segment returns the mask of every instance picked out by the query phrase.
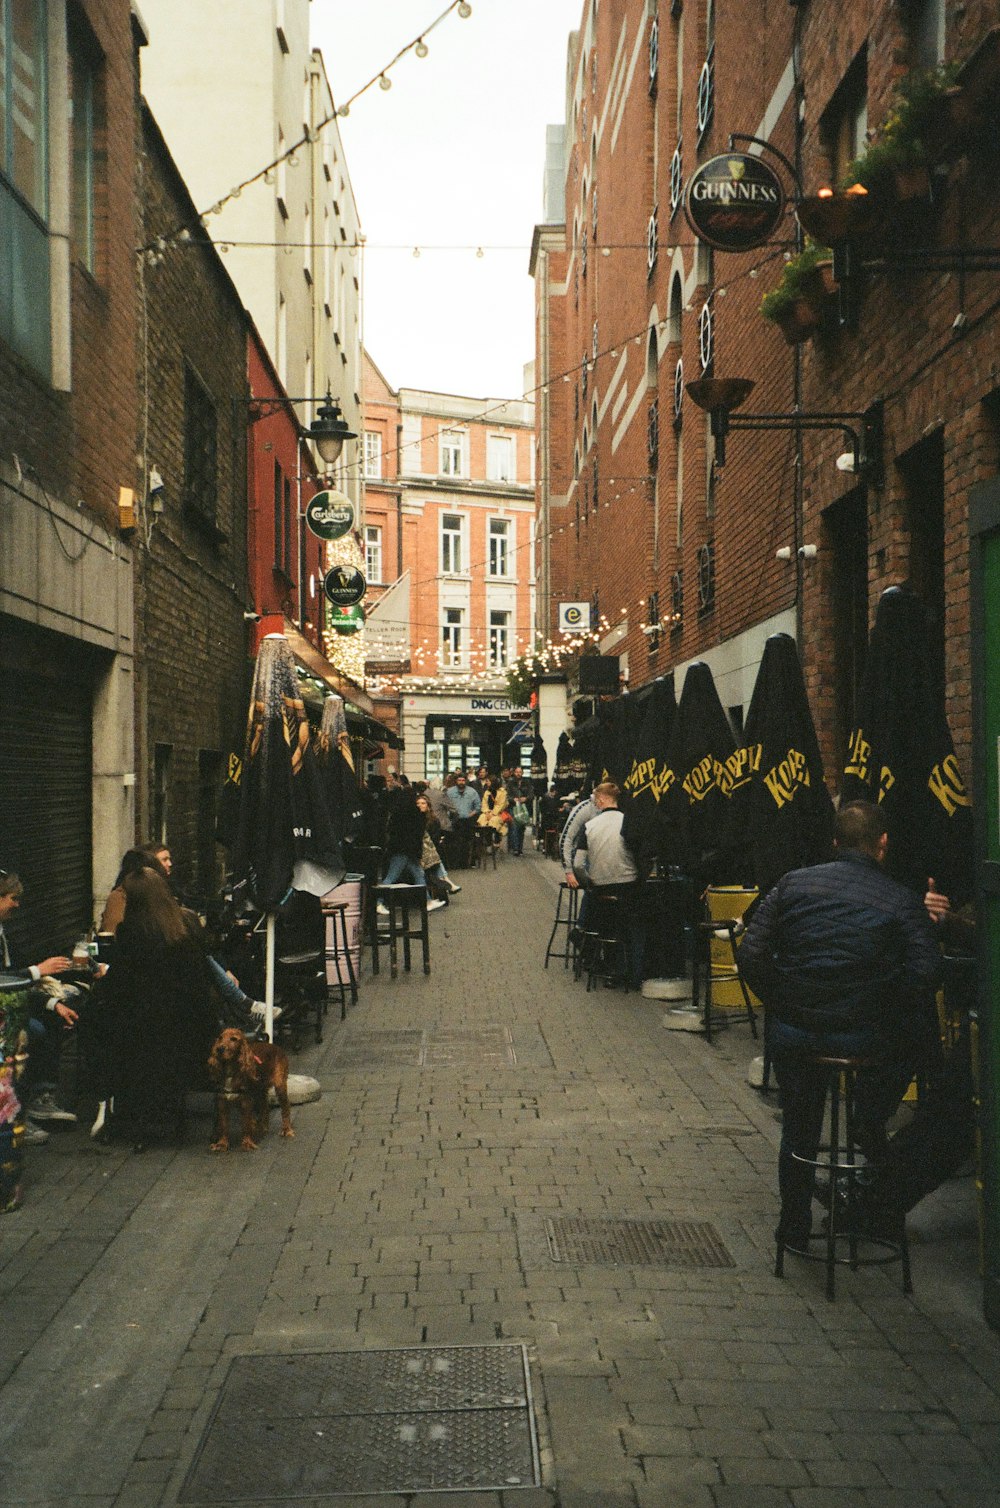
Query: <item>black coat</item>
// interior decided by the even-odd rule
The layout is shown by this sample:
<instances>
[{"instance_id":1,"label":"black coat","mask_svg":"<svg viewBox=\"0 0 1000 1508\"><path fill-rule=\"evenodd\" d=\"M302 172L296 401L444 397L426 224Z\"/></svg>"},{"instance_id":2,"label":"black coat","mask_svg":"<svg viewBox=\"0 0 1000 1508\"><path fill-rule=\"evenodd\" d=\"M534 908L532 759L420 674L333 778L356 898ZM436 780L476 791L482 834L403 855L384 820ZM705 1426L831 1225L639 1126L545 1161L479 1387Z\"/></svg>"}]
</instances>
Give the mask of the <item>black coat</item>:
<instances>
[{"instance_id":1,"label":"black coat","mask_svg":"<svg viewBox=\"0 0 1000 1508\"><path fill-rule=\"evenodd\" d=\"M388 810L386 844L386 851L389 856L400 854L419 864L421 858L423 834L425 829L425 816L412 800L399 793L398 797L392 800Z\"/></svg>"},{"instance_id":2,"label":"black coat","mask_svg":"<svg viewBox=\"0 0 1000 1508\"><path fill-rule=\"evenodd\" d=\"M740 947L740 968L747 982L777 1020L818 1033L859 1030L876 1032L912 1024L916 1009L938 982L942 962L935 932L920 897L885 873L868 855L846 849L832 863L794 870L783 876L757 908Z\"/></svg>"}]
</instances>

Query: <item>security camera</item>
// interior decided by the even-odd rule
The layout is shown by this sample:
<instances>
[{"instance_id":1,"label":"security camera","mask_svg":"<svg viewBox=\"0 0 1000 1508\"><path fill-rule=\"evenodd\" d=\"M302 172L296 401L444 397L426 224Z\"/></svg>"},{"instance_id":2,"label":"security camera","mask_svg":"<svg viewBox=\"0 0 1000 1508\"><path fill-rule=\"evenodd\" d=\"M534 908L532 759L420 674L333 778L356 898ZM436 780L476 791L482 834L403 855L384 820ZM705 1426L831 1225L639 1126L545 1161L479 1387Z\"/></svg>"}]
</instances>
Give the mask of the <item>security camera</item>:
<instances>
[{"instance_id":1,"label":"security camera","mask_svg":"<svg viewBox=\"0 0 1000 1508\"><path fill-rule=\"evenodd\" d=\"M162 476L156 466L152 466L149 471L148 486L148 496L154 514L159 514L163 512L165 484Z\"/></svg>"},{"instance_id":2,"label":"security camera","mask_svg":"<svg viewBox=\"0 0 1000 1508\"><path fill-rule=\"evenodd\" d=\"M243 621L249 623L255 623L261 621L261 615L254 611L245 611L243 614Z\"/></svg>"}]
</instances>

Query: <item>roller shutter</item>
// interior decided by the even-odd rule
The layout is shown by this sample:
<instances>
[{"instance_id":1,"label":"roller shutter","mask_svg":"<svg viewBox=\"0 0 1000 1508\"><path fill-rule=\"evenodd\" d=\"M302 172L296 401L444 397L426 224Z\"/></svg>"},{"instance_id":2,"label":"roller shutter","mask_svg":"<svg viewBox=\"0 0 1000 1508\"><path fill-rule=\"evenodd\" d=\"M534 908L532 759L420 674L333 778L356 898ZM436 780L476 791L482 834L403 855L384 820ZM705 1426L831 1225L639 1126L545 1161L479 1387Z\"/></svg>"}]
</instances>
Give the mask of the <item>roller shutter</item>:
<instances>
[{"instance_id":1,"label":"roller shutter","mask_svg":"<svg viewBox=\"0 0 1000 1508\"><path fill-rule=\"evenodd\" d=\"M5 927L15 961L22 964L71 949L74 942L92 923L92 688L87 675L43 677L25 670L0 666L0 866L17 871L27 891L21 907Z\"/></svg>"}]
</instances>

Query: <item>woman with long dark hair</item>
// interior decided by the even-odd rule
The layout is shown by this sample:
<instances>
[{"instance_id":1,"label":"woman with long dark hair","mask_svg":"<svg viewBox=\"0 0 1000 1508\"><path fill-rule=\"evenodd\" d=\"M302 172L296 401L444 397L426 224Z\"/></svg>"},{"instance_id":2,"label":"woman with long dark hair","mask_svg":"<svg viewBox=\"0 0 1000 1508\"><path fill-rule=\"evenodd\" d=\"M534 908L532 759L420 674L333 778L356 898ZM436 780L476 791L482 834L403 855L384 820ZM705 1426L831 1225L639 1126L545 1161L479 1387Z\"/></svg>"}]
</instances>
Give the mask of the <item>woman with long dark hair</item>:
<instances>
[{"instance_id":1,"label":"woman with long dark hair","mask_svg":"<svg viewBox=\"0 0 1000 1508\"><path fill-rule=\"evenodd\" d=\"M190 922L171 893L165 877L148 868L124 876L125 914L117 929L112 965L94 988L92 1018L100 1097L115 1100L110 1133L141 1145L178 1136L182 1124L184 1093L197 1081L218 1026L205 951Z\"/></svg>"}]
</instances>

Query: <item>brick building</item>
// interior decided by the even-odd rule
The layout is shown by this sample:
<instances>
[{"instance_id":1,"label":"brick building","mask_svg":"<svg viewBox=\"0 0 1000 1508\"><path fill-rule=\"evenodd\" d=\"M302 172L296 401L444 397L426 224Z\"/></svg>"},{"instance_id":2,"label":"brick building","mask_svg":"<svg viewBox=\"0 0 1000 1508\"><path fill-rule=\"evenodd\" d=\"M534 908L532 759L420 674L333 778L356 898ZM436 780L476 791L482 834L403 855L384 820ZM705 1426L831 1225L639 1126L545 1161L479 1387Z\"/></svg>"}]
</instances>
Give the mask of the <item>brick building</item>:
<instances>
[{"instance_id":1,"label":"brick building","mask_svg":"<svg viewBox=\"0 0 1000 1508\"><path fill-rule=\"evenodd\" d=\"M132 546L119 528L120 488L129 502L143 483L136 463L138 326L134 251L138 235L136 200L137 50L145 38L127 0L12 0L0 11L0 693L3 777L0 781L0 863L23 874L28 900L13 929L19 956L37 957L67 949L92 921L95 897L102 899L134 830Z\"/></svg>"},{"instance_id":2,"label":"brick building","mask_svg":"<svg viewBox=\"0 0 1000 1508\"><path fill-rule=\"evenodd\" d=\"M183 891L201 897L211 894L216 876L215 804L229 752L242 747L249 687L248 666L247 466L247 316L215 245L205 238L201 245L171 244L138 259L142 306L139 440L148 485L136 542L136 709L139 831L170 845ZM150 245L193 214L192 201L147 105L142 104L141 244Z\"/></svg>"},{"instance_id":3,"label":"brick building","mask_svg":"<svg viewBox=\"0 0 1000 1508\"><path fill-rule=\"evenodd\" d=\"M591 601L602 650L619 655L632 688L698 657L707 660L737 727L748 704L764 639L778 629L797 634L829 776L839 773L875 605L886 586L909 580L920 592L934 616L936 660L961 761L969 767L970 717L967 502L970 485L997 471L997 319L991 275L892 266L893 253L999 243L992 68L995 8L982 2L953 11L940 0L848 6L817 0L807 6L718 9L708 0L682 6L653 0L588 0L568 49L566 121L548 132L545 221L536 228L532 259L537 311L539 532L550 634L559 601ZM796 249L794 166L807 196L837 181L894 109L901 80L943 60L955 64L978 110L976 128L931 161L932 198L882 206L890 237L879 249L890 265L862 276L856 320L842 326L831 298L811 340L790 347L758 306ZM791 202L768 243L740 255L713 250L695 236L683 213L684 186L701 163L730 149L731 132L758 139L734 145L772 162ZM686 382L706 376L750 378L756 385L743 413L872 412L884 421L881 467L854 474L835 465L850 446L841 432L763 430L729 435L725 467L717 465L709 418L685 393Z\"/></svg>"},{"instance_id":4,"label":"brick building","mask_svg":"<svg viewBox=\"0 0 1000 1508\"><path fill-rule=\"evenodd\" d=\"M394 391L372 361L366 357L364 448L366 574L370 585L365 659L375 682L371 692L387 711L395 703L405 747L401 768L413 779L486 763L497 770L512 757L506 745L515 728L506 687L506 667L533 641L535 576L534 501L532 466L533 405L523 400L474 399L405 388Z\"/></svg>"}]
</instances>

